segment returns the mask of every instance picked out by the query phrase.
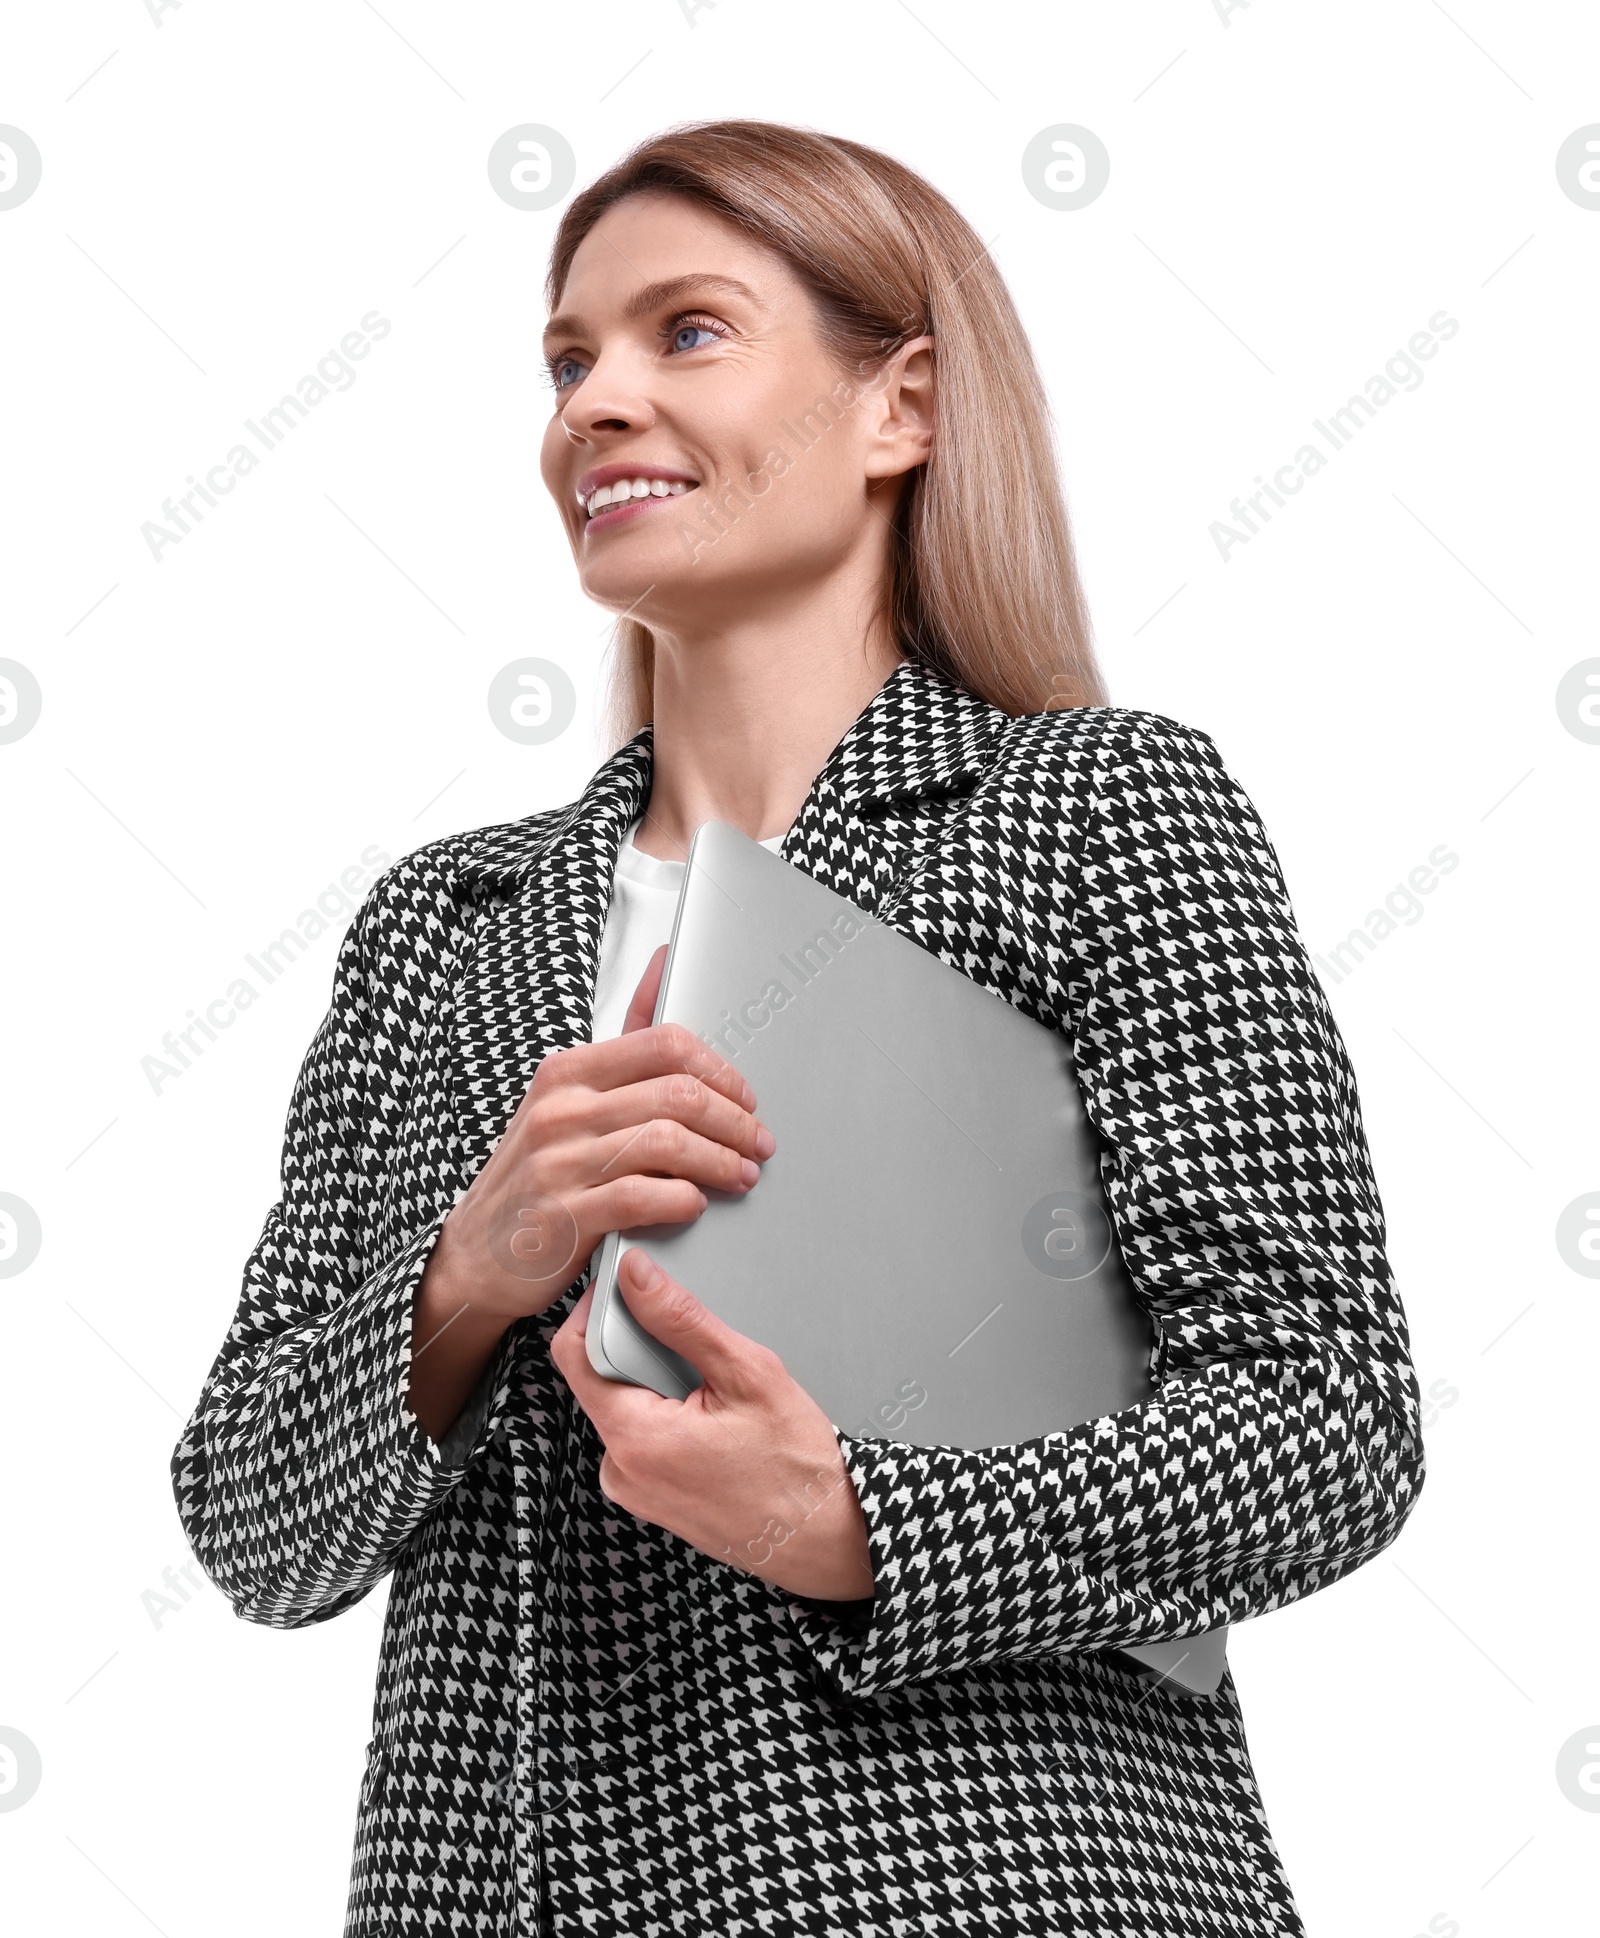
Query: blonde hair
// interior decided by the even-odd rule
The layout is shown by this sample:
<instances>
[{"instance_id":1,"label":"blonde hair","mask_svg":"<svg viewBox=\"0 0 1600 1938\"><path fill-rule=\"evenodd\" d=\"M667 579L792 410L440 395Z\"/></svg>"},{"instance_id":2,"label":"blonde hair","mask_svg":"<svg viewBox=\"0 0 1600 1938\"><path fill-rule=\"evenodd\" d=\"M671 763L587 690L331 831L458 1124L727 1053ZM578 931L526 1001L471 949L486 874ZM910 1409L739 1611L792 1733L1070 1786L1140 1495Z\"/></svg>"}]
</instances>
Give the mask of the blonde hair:
<instances>
[{"instance_id":1,"label":"blonde hair","mask_svg":"<svg viewBox=\"0 0 1600 1938\"><path fill-rule=\"evenodd\" d=\"M1032 350L1002 278L970 223L923 178L885 154L856 142L778 123L723 119L683 125L648 138L573 199L563 214L552 248L545 295L555 309L579 244L604 212L630 195L654 189L692 198L783 257L814 294L825 346L844 371L866 372L919 334L935 339L935 432L930 457L905 478L894 523L883 611L899 649L1011 715L1105 702L1058 472L1048 404ZM619 619L605 716L613 747L653 719L653 635L637 618Z\"/></svg>"}]
</instances>

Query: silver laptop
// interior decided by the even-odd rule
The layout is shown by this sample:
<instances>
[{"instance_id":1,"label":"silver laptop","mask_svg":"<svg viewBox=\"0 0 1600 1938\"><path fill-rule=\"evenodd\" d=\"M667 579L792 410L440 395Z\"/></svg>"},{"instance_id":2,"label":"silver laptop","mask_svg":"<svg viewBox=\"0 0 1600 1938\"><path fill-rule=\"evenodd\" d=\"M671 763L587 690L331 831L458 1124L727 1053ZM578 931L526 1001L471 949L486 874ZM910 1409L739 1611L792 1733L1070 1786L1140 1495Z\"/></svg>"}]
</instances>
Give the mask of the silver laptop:
<instances>
[{"instance_id":1,"label":"silver laptop","mask_svg":"<svg viewBox=\"0 0 1600 1938\"><path fill-rule=\"evenodd\" d=\"M680 1399L701 1383L694 1368L635 1323L616 1284L617 1261L636 1242L731 1326L773 1349L839 1428L851 1436L980 1449L1027 1441L1139 1403L1150 1395L1151 1327L1134 1299L1101 1191L1098 1150L1064 1039L732 827L712 820L694 833L654 1020L684 1022L746 1076L778 1144L748 1195L708 1190L708 1207L691 1225L636 1227L601 1242L587 1339L590 1361L601 1374ZM1209 1695L1224 1674L1226 1629L1116 1653L1144 1672Z\"/></svg>"}]
</instances>

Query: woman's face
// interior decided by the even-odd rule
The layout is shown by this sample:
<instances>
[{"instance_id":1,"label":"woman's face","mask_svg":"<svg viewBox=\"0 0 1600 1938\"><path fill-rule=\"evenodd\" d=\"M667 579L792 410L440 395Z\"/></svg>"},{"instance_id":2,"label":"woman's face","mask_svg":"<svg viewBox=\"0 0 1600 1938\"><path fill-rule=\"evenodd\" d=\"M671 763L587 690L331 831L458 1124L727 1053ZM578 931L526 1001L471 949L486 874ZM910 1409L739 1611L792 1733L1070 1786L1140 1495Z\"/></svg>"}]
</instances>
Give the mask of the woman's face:
<instances>
[{"instance_id":1,"label":"woman's face","mask_svg":"<svg viewBox=\"0 0 1600 1938\"><path fill-rule=\"evenodd\" d=\"M930 351L912 344L864 372L843 373L820 342L810 291L782 259L690 199L649 191L615 204L590 230L574 258L544 343L555 407L543 441L541 471L568 531L585 593L600 604L672 633L754 617L825 578L853 557L880 562L900 476L927 455Z\"/></svg>"}]
</instances>

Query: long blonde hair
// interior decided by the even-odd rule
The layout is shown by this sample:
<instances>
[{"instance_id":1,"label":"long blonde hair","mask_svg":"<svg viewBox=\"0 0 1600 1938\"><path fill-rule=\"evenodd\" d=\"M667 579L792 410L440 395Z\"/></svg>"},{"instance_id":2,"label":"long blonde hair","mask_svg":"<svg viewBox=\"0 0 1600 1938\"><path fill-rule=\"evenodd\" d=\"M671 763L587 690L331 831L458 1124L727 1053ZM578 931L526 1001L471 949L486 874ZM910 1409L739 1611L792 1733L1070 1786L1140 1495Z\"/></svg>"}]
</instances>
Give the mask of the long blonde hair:
<instances>
[{"instance_id":1,"label":"long blonde hair","mask_svg":"<svg viewBox=\"0 0 1600 1938\"><path fill-rule=\"evenodd\" d=\"M935 435L929 459L906 477L894 525L883 611L902 654L929 665L1010 715L1105 702L1061 488L1048 404L1032 350L1001 276L973 228L944 196L908 167L863 144L779 123L725 119L682 125L644 140L569 203L553 242L546 297L553 312L580 242L603 213L630 194L657 189L692 198L782 256L815 295L825 344L843 371L870 371L907 340L926 333L935 339ZM615 747L653 718L653 635L637 618L618 621L605 721Z\"/></svg>"}]
</instances>

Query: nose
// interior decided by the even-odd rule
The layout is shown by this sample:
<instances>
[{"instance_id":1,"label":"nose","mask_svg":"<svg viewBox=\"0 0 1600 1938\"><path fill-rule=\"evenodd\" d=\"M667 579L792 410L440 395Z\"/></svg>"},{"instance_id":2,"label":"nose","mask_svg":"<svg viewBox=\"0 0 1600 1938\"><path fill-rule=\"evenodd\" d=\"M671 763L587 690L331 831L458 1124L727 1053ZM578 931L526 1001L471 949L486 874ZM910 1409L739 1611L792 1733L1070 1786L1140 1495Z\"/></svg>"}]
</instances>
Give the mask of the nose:
<instances>
[{"instance_id":1,"label":"nose","mask_svg":"<svg viewBox=\"0 0 1600 1938\"><path fill-rule=\"evenodd\" d=\"M610 435L648 429L654 424L655 410L627 354L621 349L601 352L586 376L573 387L574 394L561 412L563 425L573 443L586 443Z\"/></svg>"}]
</instances>

